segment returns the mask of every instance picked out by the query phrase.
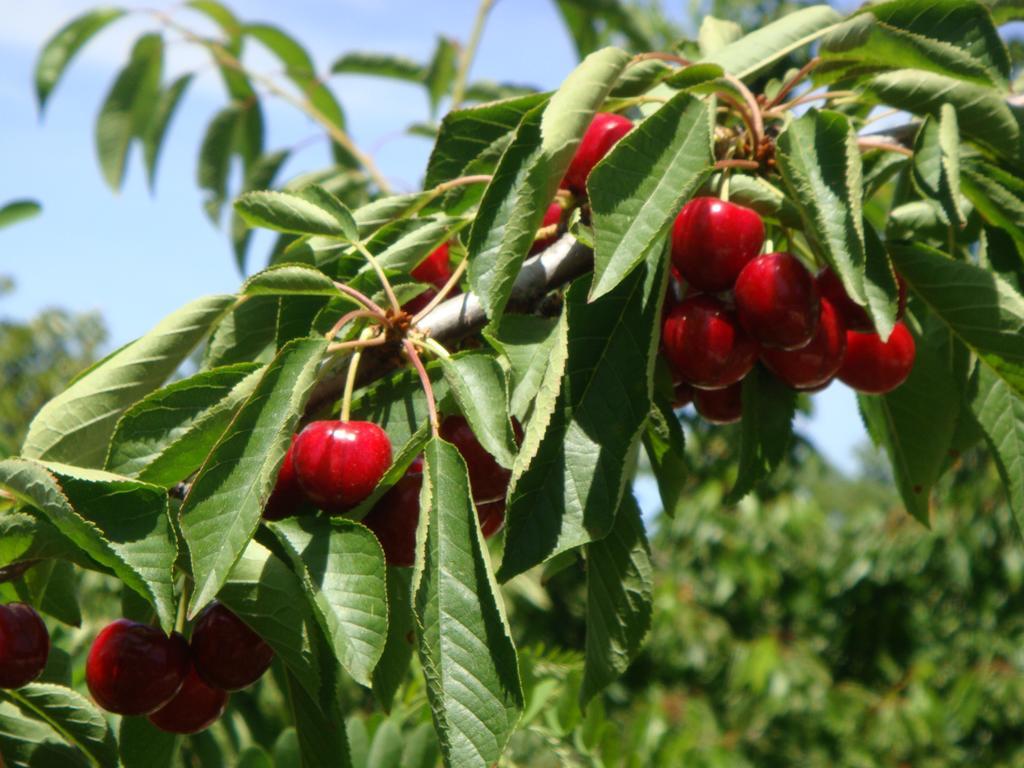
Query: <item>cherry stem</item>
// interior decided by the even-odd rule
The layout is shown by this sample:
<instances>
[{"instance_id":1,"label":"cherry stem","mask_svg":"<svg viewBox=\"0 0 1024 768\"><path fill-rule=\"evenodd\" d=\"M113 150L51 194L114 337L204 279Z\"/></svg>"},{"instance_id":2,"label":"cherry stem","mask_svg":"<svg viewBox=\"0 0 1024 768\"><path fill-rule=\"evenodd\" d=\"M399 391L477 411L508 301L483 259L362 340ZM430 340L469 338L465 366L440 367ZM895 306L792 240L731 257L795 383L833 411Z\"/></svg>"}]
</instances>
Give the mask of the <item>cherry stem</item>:
<instances>
[{"instance_id":1,"label":"cherry stem","mask_svg":"<svg viewBox=\"0 0 1024 768\"><path fill-rule=\"evenodd\" d=\"M747 131L751 135L752 139L755 134L754 125L747 109L737 100L728 94L721 92L717 92L716 95L719 100L729 105L740 117Z\"/></svg>"},{"instance_id":2,"label":"cherry stem","mask_svg":"<svg viewBox=\"0 0 1024 768\"><path fill-rule=\"evenodd\" d=\"M357 249L367 260L377 275L381 283L390 304L396 314L401 313L401 307L395 295L391 285L383 269L375 257L366 247L362 242L355 242L354 244Z\"/></svg>"},{"instance_id":3,"label":"cherry stem","mask_svg":"<svg viewBox=\"0 0 1024 768\"><path fill-rule=\"evenodd\" d=\"M909 148L881 139L877 139L869 137L860 137L858 140L858 147L862 150L870 150L875 149L903 154L908 157L912 157L914 153Z\"/></svg>"},{"instance_id":4,"label":"cherry stem","mask_svg":"<svg viewBox=\"0 0 1024 768\"><path fill-rule=\"evenodd\" d=\"M806 93L786 103L775 107L765 113L772 117L782 117L785 112L803 104L815 101L826 101L835 100L852 97L857 95L856 91L844 90L839 90L835 91L827 91L819 93Z\"/></svg>"},{"instance_id":5,"label":"cherry stem","mask_svg":"<svg viewBox=\"0 0 1024 768\"><path fill-rule=\"evenodd\" d=\"M382 320L382 315L374 311L366 310L354 310L347 313L340 318L324 336L329 341L335 338L345 325L352 321L361 318L369 319Z\"/></svg>"},{"instance_id":6,"label":"cherry stem","mask_svg":"<svg viewBox=\"0 0 1024 768\"><path fill-rule=\"evenodd\" d=\"M412 336L410 338L413 344L433 354L438 358L449 359L451 356L448 350L438 341L427 336Z\"/></svg>"},{"instance_id":7,"label":"cherry stem","mask_svg":"<svg viewBox=\"0 0 1024 768\"><path fill-rule=\"evenodd\" d=\"M406 338L402 343L407 355L418 372L424 392L426 397L432 432L435 438L439 437L439 421L433 389L427 372L413 342Z\"/></svg>"},{"instance_id":8,"label":"cherry stem","mask_svg":"<svg viewBox=\"0 0 1024 768\"><path fill-rule=\"evenodd\" d=\"M766 105L765 109L769 110L779 105L792 90L797 85L807 77L821 62L820 57L814 57L807 62L790 80L785 83L773 99Z\"/></svg>"},{"instance_id":9,"label":"cherry stem","mask_svg":"<svg viewBox=\"0 0 1024 768\"><path fill-rule=\"evenodd\" d=\"M730 174L727 168L722 174L722 178L719 192L719 196L722 201L727 202L729 201L730 187Z\"/></svg>"},{"instance_id":10,"label":"cherry stem","mask_svg":"<svg viewBox=\"0 0 1024 768\"><path fill-rule=\"evenodd\" d=\"M760 168L760 164L756 161L752 160L738 159L726 159L717 161L713 167L718 170L737 168L743 169L756 170Z\"/></svg>"},{"instance_id":11,"label":"cherry stem","mask_svg":"<svg viewBox=\"0 0 1024 768\"><path fill-rule=\"evenodd\" d=\"M355 383L363 349L372 339L367 338L372 329L366 328L360 335L361 346L355 347L349 365L346 377L341 408L340 420L346 422L349 420L352 396L354 391ZM380 335L381 342L382 344L385 337Z\"/></svg>"},{"instance_id":12,"label":"cherry stem","mask_svg":"<svg viewBox=\"0 0 1024 768\"><path fill-rule=\"evenodd\" d=\"M384 309L363 293L343 283L335 281L334 286L339 292L355 301L380 319L384 319L386 314Z\"/></svg>"},{"instance_id":13,"label":"cherry stem","mask_svg":"<svg viewBox=\"0 0 1024 768\"><path fill-rule=\"evenodd\" d=\"M755 152L764 134L764 129L762 112L761 108L758 104L756 98L747 86L740 79L733 75L726 73L723 78L735 87L739 92L745 101L749 111L753 126L753 138Z\"/></svg>"},{"instance_id":14,"label":"cherry stem","mask_svg":"<svg viewBox=\"0 0 1024 768\"><path fill-rule=\"evenodd\" d=\"M387 342L387 338L384 334L366 339L362 338L343 342L336 342L328 345L327 350L328 354L334 354L341 351L350 350L360 350L368 347L381 346Z\"/></svg>"},{"instance_id":15,"label":"cherry stem","mask_svg":"<svg viewBox=\"0 0 1024 768\"><path fill-rule=\"evenodd\" d=\"M464 258L458 265L446 282L434 297L428 302L426 306L414 315L410 323L414 326L442 302L444 301L457 284L468 265L468 258Z\"/></svg>"}]
</instances>

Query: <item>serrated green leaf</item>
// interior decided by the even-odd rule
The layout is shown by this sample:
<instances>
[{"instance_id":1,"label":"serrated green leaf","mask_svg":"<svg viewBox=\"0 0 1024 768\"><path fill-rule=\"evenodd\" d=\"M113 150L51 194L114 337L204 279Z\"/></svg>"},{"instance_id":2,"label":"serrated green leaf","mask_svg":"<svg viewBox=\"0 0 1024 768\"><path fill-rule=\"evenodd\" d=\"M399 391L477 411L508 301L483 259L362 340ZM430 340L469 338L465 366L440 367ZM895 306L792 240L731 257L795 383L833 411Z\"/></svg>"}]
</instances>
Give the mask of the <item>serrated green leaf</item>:
<instances>
[{"instance_id":1,"label":"serrated green leaf","mask_svg":"<svg viewBox=\"0 0 1024 768\"><path fill-rule=\"evenodd\" d=\"M151 189L155 186L156 174L159 157L170 121L186 90L192 81L193 75L187 74L179 77L161 92L152 113L147 119L141 136L148 181Z\"/></svg>"},{"instance_id":2,"label":"serrated green leaf","mask_svg":"<svg viewBox=\"0 0 1024 768\"><path fill-rule=\"evenodd\" d=\"M355 74L379 76L414 82L424 82L426 68L420 63L408 58L388 54L363 52L349 52L335 60L331 67L331 72L337 74Z\"/></svg>"},{"instance_id":3,"label":"serrated green leaf","mask_svg":"<svg viewBox=\"0 0 1024 768\"><path fill-rule=\"evenodd\" d=\"M35 87L39 108L42 112L51 93L58 83L70 62L87 42L109 24L125 15L125 10L114 7L101 7L92 10L72 20L55 33L43 46L35 66Z\"/></svg>"},{"instance_id":4,"label":"serrated green leaf","mask_svg":"<svg viewBox=\"0 0 1024 768\"><path fill-rule=\"evenodd\" d=\"M428 94L430 104L431 116L435 115L442 99L450 92L456 75L459 47L453 40L439 35L434 55L424 73L424 81Z\"/></svg>"},{"instance_id":5,"label":"serrated green leaf","mask_svg":"<svg viewBox=\"0 0 1024 768\"><path fill-rule=\"evenodd\" d=\"M1019 262L1024 263L1024 180L1000 167L978 158L972 158L964 163L961 180L963 192L986 222L1005 231L1012 239L1017 248Z\"/></svg>"},{"instance_id":6,"label":"serrated green leaf","mask_svg":"<svg viewBox=\"0 0 1024 768\"><path fill-rule=\"evenodd\" d=\"M73 564L68 560L49 560L30 569L21 579L27 593L24 602L37 606L39 610L69 626L80 627L82 623L82 615L78 597L80 589L80 580ZM53 682L62 684L66 681L40 678L38 682ZM152 615L152 611L147 604L147 619ZM146 603L140 596L139 602Z\"/></svg>"},{"instance_id":7,"label":"serrated green leaf","mask_svg":"<svg viewBox=\"0 0 1024 768\"><path fill-rule=\"evenodd\" d=\"M37 201L24 199L11 201L0 207L0 228L6 227L14 224L18 222L32 218L41 213L42 209L41 205Z\"/></svg>"},{"instance_id":8,"label":"serrated green leaf","mask_svg":"<svg viewBox=\"0 0 1024 768\"><path fill-rule=\"evenodd\" d=\"M351 241L359 239L355 222L347 208L333 195L317 185L312 185L296 192L255 191L244 194L235 201L235 210L248 224L283 232L341 237Z\"/></svg>"},{"instance_id":9,"label":"serrated green leaf","mask_svg":"<svg viewBox=\"0 0 1024 768\"><path fill-rule=\"evenodd\" d=\"M269 365L254 391L210 453L183 503L180 514L182 534L189 547L195 589L190 607L192 617L214 598L251 538L260 520L263 507L272 490L279 467L315 380L316 370L327 347L324 339L300 339L289 343Z\"/></svg>"},{"instance_id":10,"label":"serrated green leaf","mask_svg":"<svg viewBox=\"0 0 1024 768\"><path fill-rule=\"evenodd\" d=\"M586 652L583 682L579 694L580 706L585 707L590 700L626 670L638 653L650 628L653 609L653 583L650 551L637 503L631 494L627 494L617 515L615 525L604 539L586 545L587 601L586 626Z\"/></svg>"},{"instance_id":11,"label":"serrated green leaf","mask_svg":"<svg viewBox=\"0 0 1024 768\"><path fill-rule=\"evenodd\" d=\"M706 57L714 54L723 48L739 39L743 34L741 26L733 21L718 18L709 15L704 17L699 28L697 41L702 56Z\"/></svg>"},{"instance_id":12,"label":"serrated green leaf","mask_svg":"<svg viewBox=\"0 0 1024 768\"><path fill-rule=\"evenodd\" d=\"M471 498L465 463L454 446L435 438L426 447L417 552L412 588L419 654L427 684L428 697L446 766L490 766L499 759L513 731L523 704L516 654Z\"/></svg>"},{"instance_id":13,"label":"serrated green leaf","mask_svg":"<svg viewBox=\"0 0 1024 768\"><path fill-rule=\"evenodd\" d=\"M19 706L11 702L0 702L0 753L10 768L93 768L88 759L78 750L66 743L62 737L46 724L37 719L31 712L22 710Z\"/></svg>"},{"instance_id":14,"label":"serrated green leaf","mask_svg":"<svg viewBox=\"0 0 1024 768\"><path fill-rule=\"evenodd\" d=\"M44 517L26 512L5 511L0 517L0 567L6 567L12 564L40 559L64 559L92 568L97 568L96 564L66 536Z\"/></svg>"},{"instance_id":15,"label":"serrated green leaf","mask_svg":"<svg viewBox=\"0 0 1024 768\"><path fill-rule=\"evenodd\" d=\"M1024 396L983 364L979 369L970 399L970 408L982 430L996 462L1005 487L1010 504L1019 526L1024 525Z\"/></svg>"},{"instance_id":16,"label":"serrated green leaf","mask_svg":"<svg viewBox=\"0 0 1024 768\"><path fill-rule=\"evenodd\" d=\"M318 705L302 686L297 684L294 674L287 674L289 700L298 740L302 768L322 768L326 766L333 768L352 768L352 764L345 724L336 705L329 710L329 714L325 714L323 707Z\"/></svg>"},{"instance_id":17,"label":"serrated green leaf","mask_svg":"<svg viewBox=\"0 0 1024 768\"><path fill-rule=\"evenodd\" d=\"M515 459L516 449L508 411L508 389L505 373L495 358L485 354L470 353L440 360L445 377L453 394L478 441L503 467L511 468Z\"/></svg>"},{"instance_id":18,"label":"serrated green leaf","mask_svg":"<svg viewBox=\"0 0 1024 768\"><path fill-rule=\"evenodd\" d=\"M921 194L938 202L946 218L948 224L962 228L966 225L966 219L960 203L960 151L959 132L955 108L948 104L943 104L938 121L928 116L923 122L915 141L913 163L913 178Z\"/></svg>"},{"instance_id":19,"label":"serrated green leaf","mask_svg":"<svg viewBox=\"0 0 1024 768\"><path fill-rule=\"evenodd\" d=\"M711 113L705 102L682 91L623 138L593 170L587 182L596 238L594 279L590 294L591 301L608 293L643 260L649 249L660 249L679 209L697 190L710 172L713 159Z\"/></svg>"},{"instance_id":20,"label":"serrated green leaf","mask_svg":"<svg viewBox=\"0 0 1024 768\"><path fill-rule=\"evenodd\" d=\"M408 568L388 566L386 570L388 617L386 642L379 662L373 671L372 682L374 697L385 711L390 711L396 693L406 678L414 648L414 624L410 594L412 570Z\"/></svg>"},{"instance_id":21,"label":"serrated green leaf","mask_svg":"<svg viewBox=\"0 0 1024 768\"><path fill-rule=\"evenodd\" d=\"M119 753L124 768L173 768L181 739L176 735L160 730L150 723L147 717L123 717L120 723L118 733Z\"/></svg>"},{"instance_id":22,"label":"serrated green leaf","mask_svg":"<svg viewBox=\"0 0 1024 768\"><path fill-rule=\"evenodd\" d=\"M318 269L304 265L287 263L273 266L250 277L243 285L241 292L244 295L256 296L261 295L311 295L338 298L339 292L332 279Z\"/></svg>"},{"instance_id":23,"label":"serrated green leaf","mask_svg":"<svg viewBox=\"0 0 1024 768\"><path fill-rule=\"evenodd\" d=\"M512 384L510 401L510 413L524 423L542 383L556 337L557 319L528 315L505 315L498 330L485 330L485 336L491 345L509 361Z\"/></svg>"},{"instance_id":24,"label":"serrated green leaf","mask_svg":"<svg viewBox=\"0 0 1024 768\"><path fill-rule=\"evenodd\" d=\"M212 368L246 362L269 363L276 351L276 337L281 301L279 296L254 296L238 302L216 327L209 341L203 360L203 368Z\"/></svg>"},{"instance_id":25,"label":"serrated green leaf","mask_svg":"<svg viewBox=\"0 0 1024 768\"><path fill-rule=\"evenodd\" d=\"M210 296L192 302L163 320L148 333L114 353L76 380L62 393L47 403L33 419L22 447L22 456L59 461L79 466L102 466L106 455L108 442L122 413L147 394L161 385L181 364L235 301L234 296Z\"/></svg>"},{"instance_id":26,"label":"serrated green leaf","mask_svg":"<svg viewBox=\"0 0 1024 768\"><path fill-rule=\"evenodd\" d=\"M337 660L359 684L369 687L373 670L381 658L386 641L388 615L383 551L374 534L359 524L346 520L332 520L322 517L289 518L269 525L291 561L293 569L303 582L306 592L324 632L331 642Z\"/></svg>"},{"instance_id":27,"label":"serrated green leaf","mask_svg":"<svg viewBox=\"0 0 1024 768\"><path fill-rule=\"evenodd\" d=\"M263 155L252 163L246 171L240 194L252 191L270 188L277 174L290 155L290 150L281 150ZM248 247L252 237L251 230L237 212L232 211L231 222L231 235L232 245L239 271L244 274L246 270L246 266Z\"/></svg>"},{"instance_id":28,"label":"serrated green leaf","mask_svg":"<svg viewBox=\"0 0 1024 768\"><path fill-rule=\"evenodd\" d=\"M783 460L792 437L793 428L792 424L796 409L796 391L758 365L743 381L743 402L739 464L736 481L726 499L727 504L736 503L767 477Z\"/></svg>"}]
</instances>

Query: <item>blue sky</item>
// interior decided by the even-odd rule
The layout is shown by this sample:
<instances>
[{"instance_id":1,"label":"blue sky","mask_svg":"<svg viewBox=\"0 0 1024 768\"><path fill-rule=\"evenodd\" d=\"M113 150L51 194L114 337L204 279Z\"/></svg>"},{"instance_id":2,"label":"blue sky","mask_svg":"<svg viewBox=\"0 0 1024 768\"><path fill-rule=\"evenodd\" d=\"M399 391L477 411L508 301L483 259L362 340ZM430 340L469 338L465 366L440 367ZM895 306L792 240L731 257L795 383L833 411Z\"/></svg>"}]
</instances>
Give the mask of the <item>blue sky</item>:
<instances>
[{"instance_id":1,"label":"blue sky","mask_svg":"<svg viewBox=\"0 0 1024 768\"><path fill-rule=\"evenodd\" d=\"M235 291L240 281L224 235L203 216L195 180L196 155L206 123L223 103L219 81L207 67L180 107L163 151L156 194L148 192L139 157L133 153L124 189L116 196L103 182L93 147L93 124L100 105L134 38L150 24L142 18L118 23L93 41L74 63L53 95L41 122L34 102L32 72L41 44L70 18L96 5L88 0L0 0L4 21L0 28L0 108L4 120L0 155L0 203L28 196L44 203L43 216L0 232L0 274L14 277L16 292L0 297L0 317L26 319L48 305L101 312L110 330L112 348L138 336L167 314L199 295ZM244 20L276 22L306 44L323 71L339 53L351 50L387 51L426 61L439 34L467 38L477 0L456 0L427 4L412 0L295 0L286 4L264 0L244 0L231 5ZM489 21L473 71L473 77L528 83L544 88L555 88L576 63L571 42L550 0L499 0ZM427 118L427 104L422 88L370 78L347 76L330 81L348 114L350 129L358 145L370 152L397 189L416 189L430 149L429 141L401 134L407 123ZM837 384L815 398L816 416L803 428L837 465L848 470L856 467L851 448L865 438L853 395ZM295 145L317 132L307 120L282 106L271 110L268 147ZM326 165L326 146L316 142L303 149L285 169L285 176ZM193 68L205 61L183 44L171 46L168 69L172 72ZM251 253L254 264L260 264L267 240L258 238ZM273 61L256 59L255 70L273 73ZM832 3L849 9L852 2Z\"/></svg>"}]
</instances>

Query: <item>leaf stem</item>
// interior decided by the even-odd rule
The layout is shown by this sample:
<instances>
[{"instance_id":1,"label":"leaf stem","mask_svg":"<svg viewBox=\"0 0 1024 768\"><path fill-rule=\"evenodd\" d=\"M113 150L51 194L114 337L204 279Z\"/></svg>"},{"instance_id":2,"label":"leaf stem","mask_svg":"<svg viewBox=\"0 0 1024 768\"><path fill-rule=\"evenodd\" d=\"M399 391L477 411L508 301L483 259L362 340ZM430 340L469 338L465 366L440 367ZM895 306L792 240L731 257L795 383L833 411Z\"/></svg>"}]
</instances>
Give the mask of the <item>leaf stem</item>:
<instances>
[{"instance_id":1,"label":"leaf stem","mask_svg":"<svg viewBox=\"0 0 1024 768\"><path fill-rule=\"evenodd\" d=\"M382 316L377 312L366 310L354 310L347 313L340 318L324 336L329 341L335 338L345 325L352 321L360 318L381 320Z\"/></svg>"},{"instance_id":2,"label":"leaf stem","mask_svg":"<svg viewBox=\"0 0 1024 768\"><path fill-rule=\"evenodd\" d=\"M396 314L401 312L401 307L394 293L391 285L383 269L373 254L368 250L363 242L357 240L354 244L357 249L367 260L377 275L382 285L389 302L393 310Z\"/></svg>"},{"instance_id":3,"label":"leaf stem","mask_svg":"<svg viewBox=\"0 0 1024 768\"><path fill-rule=\"evenodd\" d=\"M385 310L363 293L343 283L335 281L334 284L336 289L341 293L351 298L368 310L383 319L385 316Z\"/></svg>"},{"instance_id":4,"label":"leaf stem","mask_svg":"<svg viewBox=\"0 0 1024 768\"><path fill-rule=\"evenodd\" d=\"M913 151L906 147L885 140L868 137L859 137L857 141L858 147L862 150L870 150L875 149L898 153L909 157L913 157Z\"/></svg>"},{"instance_id":5,"label":"leaf stem","mask_svg":"<svg viewBox=\"0 0 1024 768\"><path fill-rule=\"evenodd\" d=\"M463 50L453 86L451 103L449 108L452 112L459 107L463 101L470 68L478 48L487 17L494 4L494 0L481 0L478 8L469 40Z\"/></svg>"},{"instance_id":6,"label":"leaf stem","mask_svg":"<svg viewBox=\"0 0 1024 768\"><path fill-rule=\"evenodd\" d=\"M792 90L797 85L821 63L820 57L814 57L807 62L790 80L785 83L773 99L767 103L765 109L769 110L779 105Z\"/></svg>"},{"instance_id":7,"label":"leaf stem","mask_svg":"<svg viewBox=\"0 0 1024 768\"><path fill-rule=\"evenodd\" d=\"M406 338L402 343L407 355L417 371L426 397L432 433L435 438L439 436L439 421L433 388L426 370L413 342Z\"/></svg>"},{"instance_id":8,"label":"leaf stem","mask_svg":"<svg viewBox=\"0 0 1024 768\"><path fill-rule=\"evenodd\" d=\"M426 306L414 315L411 322L414 326L419 322L437 306L445 300L457 284L468 265L468 258L464 258L458 265L446 282L434 297L430 301Z\"/></svg>"},{"instance_id":9,"label":"leaf stem","mask_svg":"<svg viewBox=\"0 0 1024 768\"><path fill-rule=\"evenodd\" d=\"M356 349L360 350L369 347L380 346L386 343L388 339L384 334L367 339L359 339L329 344L327 350L328 354L334 354L341 351Z\"/></svg>"}]
</instances>

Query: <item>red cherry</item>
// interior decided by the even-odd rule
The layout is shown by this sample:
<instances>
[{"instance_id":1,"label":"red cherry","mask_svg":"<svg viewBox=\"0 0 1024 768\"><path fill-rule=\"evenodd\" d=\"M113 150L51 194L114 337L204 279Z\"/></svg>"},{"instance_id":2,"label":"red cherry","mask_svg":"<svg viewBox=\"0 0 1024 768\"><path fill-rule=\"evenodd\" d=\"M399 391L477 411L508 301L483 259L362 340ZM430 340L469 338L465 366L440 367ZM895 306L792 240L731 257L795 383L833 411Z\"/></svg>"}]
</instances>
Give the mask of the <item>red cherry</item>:
<instances>
[{"instance_id":1,"label":"red cherry","mask_svg":"<svg viewBox=\"0 0 1024 768\"><path fill-rule=\"evenodd\" d=\"M830 302L821 298L818 328L813 339L804 347L794 350L787 350L766 348L761 351L761 359L773 373L793 388L804 390L814 390L828 383L839 369L846 346L845 327L841 318Z\"/></svg>"},{"instance_id":2,"label":"red cherry","mask_svg":"<svg viewBox=\"0 0 1024 768\"><path fill-rule=\"evenodd\" d=\"M289 447L282 462L274 488L263 511L263 519L274 521L301 514L308 508L309 502L302 490L295 472L293 459L296 436L293 436Z\"/></svg>"},{"instance_id":3,"label":"red cherry","mask_svg":"<svg viewBox=\"0 0 1024 768\"><path fill-rule=\"evenodd\" d=\"M740 327L734 314L721 302L713 297L698 295L685 300L671 311L664 322L662 340L666 355L679 378L693 386L710 389L726 387L742 379L753 368L757 355L757 345Z\"/></svg>"},{"instance_id":4,"label":"red cherry","mask_svg":"<svg viewBox=\"0 0 1024 768\"><path fill-rule=\"evenodd\" d=\"M830 301L842 317L847 330L858 331L874 331L874 326L866 309L857 304L847 293L839 277L830 268L825 267L818 274L816 280L820 295ZM897 275L898 295L897 321L903 317L907 301L907 288L906 283L901 276Z\"/></svg>"},{"instance_id":5,"label":"red cherry","mask_svg":"<svg viewBox=\"0 0 1024 768\"><path fill-rule=\"evenodd\" d=\"M166 732L178 734L195 734L208 728L221 716L227 704L229 695L226 691L207 685L194 669L190 669L180 690L168 703L150 715L148 719L158 728Z\"/></svg>"},{"instance_id":6,"label":"red cherry","mask_svg":"<svg viewBox=\"0 0 1024 768\"><path fill-rule=\"evenodd\" d=\"M402 309L411 315L415 315L423 309L436 297L438 292L432 288L428 288L421 293L417 295L402 305Z\"/></svg>"},{"instance_id":7,"label":"red cherry","mask_svg":"<svg viewBox=\"0 0 1024 768\"><path fill-rule=\"evenodd\" d=\"M19 688L35 680L42 672L46 665L50 646L48 631L38 612L32 606L22 603L12 603L0 606L0 688L7 689Z\"/></svg>"},{"instance_id":8,"label":"red cherry","mask_svg":"<svg viewBox=\"0 0 1024 768\"><path fill-rule=\"evenodd\" d=\"M760 252L764 242L764 225L759 215L753 210L711 197L700 197L692 200L684 206L674 222L672 237L672 261L690 286L706 292L718 292L731 289L743 267Z\"/></svg>"},{"instance_id":9,"label":"red cherry","mask_svg":"<svg viewBox=\"0 0 1024 768\"><path fill-rule=\"evenodd\" d=\"M451 276L449 246L447 242L436 248L421 262L411 270L411 276L416 280L426 283L430 283L439 288L445 284Z\"/></svg>"},{"instance_id":10,"label":"red cherry","mask_svg":"<svg viewBox=\"0 0 1024 768\"><path fill-rule=\"evenodd\" d=\"M302 488L311 501L327 512L339 513L351 508L368 497L391 464L392 456L391 443L386 433L376 424L363 421L317 421L310 424L298 435L294 447L294 468Z\"/></svg>"},{"instance_id":11,"label":"red cherry","mask_svg":"<svg viewBox=\"0 0 1024 768\"><path fill-rule=\"evenodd\" d=\"M684 382L679 382L674 385L674 390L673 409L680 409L693 402L695 392L694 388Z\"/></svg>"},{"instance_id":12,"label":"red cherry","mask_svg":"<svg viewBox=\"0 0 1024 768\"><path fill-rule=\"evenodd\" d=\"M486 540L489 539L501 530L504 524L505 518L506 503L504 499L477 505L477 512L480 523L481 530Z\"/></svg>"},{"instance_id":13,"label":"red cherry","mask_svg":"<svg viewBox=\"0 0 1024 768\"><path fill-rule=\"evenodd\" d=\"M839 379L857 391L873 394L884 394L900 386L908 377L913 367L916 351L914 339L904 323L897 322L888 340L883 342L877 333L846 332L846 351L838 375Z\"/></svg>"},{"instance_id":14,"label":"red cherry","mask_svg":"<svg viewBox=\"0 0 1024 768\"><path fill-rule=\"evenodd\" d=\"M196 620L191 639L192 658L197 674L208 684L226 691L234 691L248 687L262 676L273 660L274 652L266 642L238 617L221 603L215 602L206 607Z\"/></svg>"},{"instance_id":15,"label":"red cherry","mask_svg":"<svg viewBox=\"0 0 1024 768\"><path fill-rule=\"evenodd\" d=\"M419 499L422 486L423 460L418 456L399 480L378 501L362 521L376 536L382 547L387 563L397 566L410 566L414 564L415 554L416 532L419 516Z\"/></svg>"},{"instance_id":16,"label":"red cherry","mask_svg":"<svg viewBox=\"0 0 1024 768\"><path fill-rule=\"evenodd\" d=\"M620 115L608 113L597 113L587 129L563 179L561 186L570 190L578 195L586 195L586 181L592 169L633 126L630 120Z\"/></svg>"},{"instance_id":17,"label":"red cherry","mask_svg":"<svg viewBox=\"0 0 1024 768\"><path fill-rule=\"evenodd\" d=\"M96 637L88 654L86 666L86 683L97 704L108 711L124 715L145 715L153 712L169 702L180 689L189 671L189 648L183 636L175 632L169 637L157 628L125 619L119 619L106 626Z\"/></svg>"},{"instance_id":18,"label":"red cherry","mask_svg":"<svg viewBox=\"0 0 1024 768\"><path fill-rule=\"evenodd\" d=\"M790 349L802 347L812 339L817 328L819 311L819 298L814 278L799 260L788 253L769 253L757 257L747 263L738 276L734 289L737 316L745 330L762 345Z\"/></svg>"},{"instance_id":19,"label":"red cherry","mask_svg":"<svg viewBox=\"0 0 1024 768\"><path fill-rule=\"evenodd\" d=\"M511 476L511 471L501 467L486 449L479 443L463 416L454 415L444 418L440 430L441 437L455 446L466 462L473 500L478 505L500 500L504 500ZM522 441L522 431L517 421L513 420L513 428L517 444Z\"/></svg>"},{"instance_id":20,"label":"red cherry","mask_svg":"<svg viewBox=\"0 0 1024 768\"><path fill-rule=\"evenodd\" d=\"M740 382L724 388L715 390L694 390L694 405L696 410L706 421L716 424L729 424L740 420L742 413L742 383Z\"/></svg>"},{"instance_id":21,"label":"red cherry","mask_svg":"<svg viewBox=\"0 0 1024 768\"><path fill-rule=\"evenodd\" d=\"M563 209L557 202L553 202L549 206L545 213L541 227L544 228L558 224L561 220ZM552 244L559 238L557 233L541 239L535 240L529 252L530 256L545 249Z\"/></svg>"}]
</instances>

